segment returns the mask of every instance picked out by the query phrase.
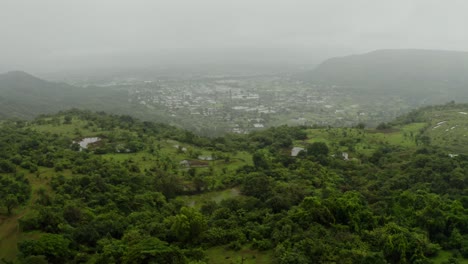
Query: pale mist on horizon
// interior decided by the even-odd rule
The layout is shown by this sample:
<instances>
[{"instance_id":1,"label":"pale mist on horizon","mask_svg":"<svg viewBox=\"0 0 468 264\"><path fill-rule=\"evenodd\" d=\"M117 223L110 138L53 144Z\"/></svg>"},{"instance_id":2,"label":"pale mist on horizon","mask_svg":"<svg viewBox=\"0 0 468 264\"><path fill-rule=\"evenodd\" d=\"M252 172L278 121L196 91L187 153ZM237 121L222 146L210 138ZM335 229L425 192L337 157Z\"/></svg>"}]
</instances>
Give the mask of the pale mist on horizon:
<instances>
[{"instance_id":1,"label":"pale mist on horizon","mask_svg":"<svg viewBox=\"0 0 468 264\"><path fill-rule=\"evenodd\" d=\"M461 0L444 1L436 0L356 0L352 1L342 0L168 0L87 0L75 1L53 0L30 1L26 0L1 0L0 17L0 30L2 37L0 48L0 72L22 70L41 75L53 72L72 72L100 69L123 69L153 67L212 65L302 66L311 67L330 57L361 53L379 49L421 49L466 50L468 46L468 35L463 27L468 24L468 2Z\"/></svg>"}]
</instances>

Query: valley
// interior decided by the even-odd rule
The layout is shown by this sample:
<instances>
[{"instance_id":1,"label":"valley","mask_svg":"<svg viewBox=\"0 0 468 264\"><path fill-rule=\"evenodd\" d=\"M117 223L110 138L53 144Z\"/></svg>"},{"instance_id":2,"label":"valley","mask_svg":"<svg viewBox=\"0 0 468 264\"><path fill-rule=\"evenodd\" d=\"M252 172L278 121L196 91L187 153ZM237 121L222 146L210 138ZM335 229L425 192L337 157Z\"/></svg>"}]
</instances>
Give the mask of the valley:
<instances>
[{"instance_id":1,"label":"valley","mask_svg":"<svg viewBox=\"0 0 468 264\"><path fill-rule=\"evenodd\" d=\"M274 0L221 1L217 0L177 1L120 0L34 1L3 0L0 9L0 264L468 264L468 39L466 32L468 1L395 0L391 1Z\"/></svg>"}]
</instances>

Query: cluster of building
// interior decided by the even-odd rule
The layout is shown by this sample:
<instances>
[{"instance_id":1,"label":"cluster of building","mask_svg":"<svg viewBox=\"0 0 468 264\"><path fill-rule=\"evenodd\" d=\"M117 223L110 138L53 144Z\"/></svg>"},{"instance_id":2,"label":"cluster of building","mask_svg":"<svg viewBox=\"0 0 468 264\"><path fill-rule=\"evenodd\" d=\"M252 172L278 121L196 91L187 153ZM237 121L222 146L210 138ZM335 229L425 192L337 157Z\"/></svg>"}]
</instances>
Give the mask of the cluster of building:
<instances>
[{"instance_id":1,"label":"cluster of building","mask_svg":"<svg viewBox=\"0 0 468 264\"><path fill-rule=\"evenodd\" d=\"M285 77L272 76L268 78L264 76L257 78L253 77L245 78L235 77L157 80L134 82L129 86L129 101L157 111L162 111L167 115L178 119L181 125L190 129L201 130L211 127L219 133L246 133L258 129L285 124L292 125L351 126L361 122L367 123L373 120L385 120L381 115L387 115L392 118L399 113L379 111L379 105L372 106L372 102L360 101L359 95L354 99L346 90L335 86L329 87L298 82L294 82Z\"/></svg>"}]
</instances>

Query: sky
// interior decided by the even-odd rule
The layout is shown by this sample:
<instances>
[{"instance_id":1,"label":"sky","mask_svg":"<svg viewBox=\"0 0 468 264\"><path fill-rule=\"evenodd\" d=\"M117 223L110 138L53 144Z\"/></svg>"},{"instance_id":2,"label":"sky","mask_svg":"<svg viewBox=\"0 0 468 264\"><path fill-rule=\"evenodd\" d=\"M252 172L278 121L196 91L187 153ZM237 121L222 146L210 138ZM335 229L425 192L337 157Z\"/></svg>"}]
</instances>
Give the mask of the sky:
<instances>
[{"instance_id":1,"label":"sky","mask_svg":"<svg viewBox=\"0 0 468 264\"><path fill-rule=\"evenodd\" d=\"M403 49L410 48L425 49L468 50L468 35L465 28L468 23L468 1L463 0L262 0L0 0L0 71L19 70L34 72L82 70L87 68L140 67L156 65L246 64L312 65L330 57L369 52L378 49Z\"/></svg>"}]
</instances>

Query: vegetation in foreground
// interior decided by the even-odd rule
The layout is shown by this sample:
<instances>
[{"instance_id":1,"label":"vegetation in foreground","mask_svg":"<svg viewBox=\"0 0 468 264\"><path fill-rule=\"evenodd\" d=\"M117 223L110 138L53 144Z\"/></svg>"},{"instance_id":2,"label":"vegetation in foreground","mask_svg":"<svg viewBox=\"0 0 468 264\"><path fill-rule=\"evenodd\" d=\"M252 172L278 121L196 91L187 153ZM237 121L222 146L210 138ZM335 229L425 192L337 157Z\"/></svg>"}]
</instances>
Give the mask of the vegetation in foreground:
<instances>
[{"instance_id":1,"label":"vegetation in foreground","mask_svg":"<svg viewBox=\"0 0 468 264\"><path fill-rule=\"evenodd\" d=\"M279 127L246 135L230 135L221 138L207 139L169 126L139 121L127 116L117 116L74 110L39 118L32 122L11 121L3 122L0 129L0 174L1 194L0 253L6 262L19 263L381 263L463 263L468 256L468 202L466 190L468 170L468 158L464 148L452 149L432 132L434 115L449 119L452 113L464 112L463 105L447 105L403 117L391 124L382 124L378 130L367 130L362 126L341 129L331 128ZM99 141L82 150L76 142L87 137L99 137ZM293 146L305 148L295 158L290 155Z\"/></svg>"}]
</instances>

